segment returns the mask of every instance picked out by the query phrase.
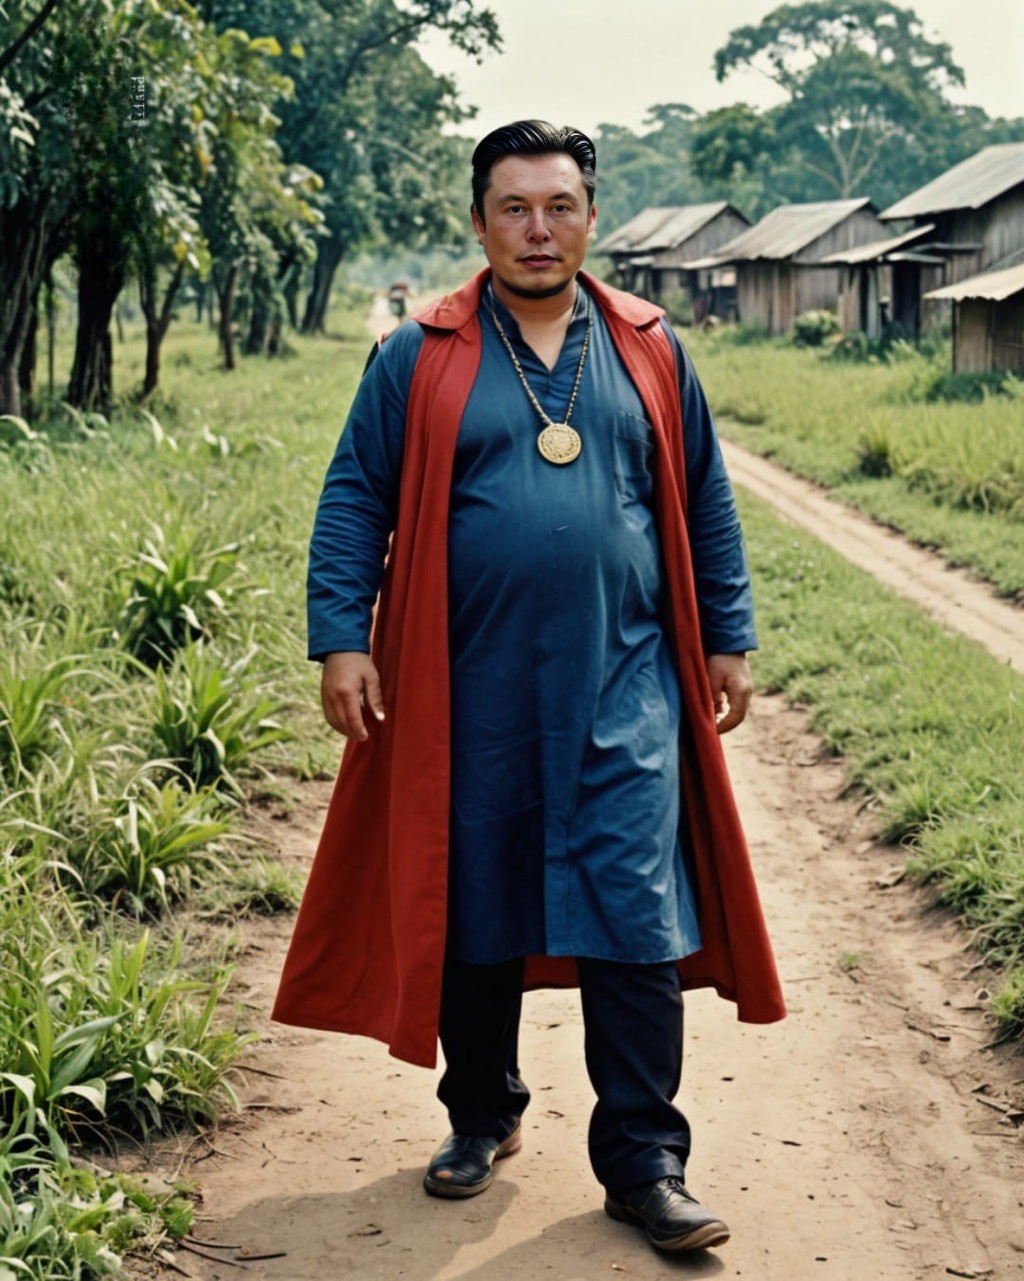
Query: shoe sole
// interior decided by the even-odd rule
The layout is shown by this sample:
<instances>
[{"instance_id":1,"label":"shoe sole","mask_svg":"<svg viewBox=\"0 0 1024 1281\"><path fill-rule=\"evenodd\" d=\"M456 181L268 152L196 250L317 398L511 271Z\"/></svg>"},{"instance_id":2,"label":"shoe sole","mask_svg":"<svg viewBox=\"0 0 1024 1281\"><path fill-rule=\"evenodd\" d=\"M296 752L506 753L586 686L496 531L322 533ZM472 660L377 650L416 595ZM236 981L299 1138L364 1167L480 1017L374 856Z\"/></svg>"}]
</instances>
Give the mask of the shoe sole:
<instances>
[{"instance_id":1,"label":"shoe sole","mask_svg":"<svg viewBox=\"0 0 1024 1281\"><path fill-rule=\"evenodd\" d=\"M605 1202L605 1212L612 1219L642 1228L651 1244L658 1249L666 1251L683 1251L712 1248L726 1243L730 1238L730 1231L723 1221L713 1220L679 1236L660 1239L651 1233L639 1214L626 1205L614 1201L609 1198Z\"/></svg>"},{"instance_id":2,"label":"shoe sole","mask_svg":"<svg viewBox=\"0 0 1024 1281\"><path fill-rule=\"evenodd\" d=\"M474 1184L456 1184L449 1180L437 1179L428 1173L424 1176L423 1185L428 1194L445 1199L464 1199L478 1195L487 1190L495 1178L493 1166L485 1178ZM522 1130L518 1129L501 1141L495 1152L494 1162L512 1155L522 1149Z\"/></svg>"}]
</instances>

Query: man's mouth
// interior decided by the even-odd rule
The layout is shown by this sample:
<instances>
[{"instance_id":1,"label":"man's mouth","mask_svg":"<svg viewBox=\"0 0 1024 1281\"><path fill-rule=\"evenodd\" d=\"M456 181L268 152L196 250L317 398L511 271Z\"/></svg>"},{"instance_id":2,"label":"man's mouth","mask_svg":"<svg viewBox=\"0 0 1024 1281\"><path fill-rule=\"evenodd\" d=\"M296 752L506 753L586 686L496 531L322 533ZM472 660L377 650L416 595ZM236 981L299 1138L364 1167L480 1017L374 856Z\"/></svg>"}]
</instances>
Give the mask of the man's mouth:
<instances>
[{"instance_id":1,"label":"man's mouth","mask_svg":"<svg viewBox=\"0 0 1024 1281\"><path fill-rule=\"evenodd\" d=\"M520 261L532 266L545 266L553 264L559 260L551 255L536 254L524 256Z\"/></svg>"}]
</instances>

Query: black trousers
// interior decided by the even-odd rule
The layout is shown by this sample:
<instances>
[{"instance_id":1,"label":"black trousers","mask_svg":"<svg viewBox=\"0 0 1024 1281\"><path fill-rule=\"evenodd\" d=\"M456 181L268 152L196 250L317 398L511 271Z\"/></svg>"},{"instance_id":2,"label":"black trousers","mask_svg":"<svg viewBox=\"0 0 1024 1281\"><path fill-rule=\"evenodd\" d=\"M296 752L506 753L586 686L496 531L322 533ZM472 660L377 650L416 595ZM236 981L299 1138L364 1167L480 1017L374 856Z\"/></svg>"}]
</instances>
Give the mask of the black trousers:
<instances>
[{"instance_id":1,"label":"black trousers","mask_svg":"<svg viewBox=\"0 0 1024 1281\"><path fill-rule=\"evenodd\" d=\"M683 1176L690 1146L689 1124L672 1102L679 1088L682 1063L682 1000L674 962L640 965L580 958L578 966L585 1031L585 1062L597 1099L589 1126L588 1151L597 1180L616 1194L669 1175ZM518 1037L522 998L523 959L493 965L472 965L449 959L445 966L439 1031L446 1067L437 1095L447 1109L454 1132L503 1138L515 1128L531 1097L518 1068Z\"/></svg>"}]
</instances>

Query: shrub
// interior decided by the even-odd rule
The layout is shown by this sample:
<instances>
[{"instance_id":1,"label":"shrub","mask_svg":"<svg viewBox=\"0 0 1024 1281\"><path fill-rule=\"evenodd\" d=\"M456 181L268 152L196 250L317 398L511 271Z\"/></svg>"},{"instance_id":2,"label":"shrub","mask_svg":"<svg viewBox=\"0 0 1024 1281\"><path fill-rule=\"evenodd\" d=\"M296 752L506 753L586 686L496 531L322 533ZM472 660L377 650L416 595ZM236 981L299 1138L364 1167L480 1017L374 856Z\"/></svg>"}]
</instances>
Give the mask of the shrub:
<instances>
[{"instance_id":1,"label":"shrub","mask_svg":"<svg viewBox=\"0 0 1024 1281\"><path fill-rule=\"evenodd\" d=\"M171 663L176 652L187 644L212 635L214 620L225 611L224 587L237 568L237 543L206 549L199 535L188 541L181 533L169 541L160 527L154 525L154 534L121 570L121 577L131 577L130 590L116 625L116 632L123 640L125 647L148 667L155 668Z\"/></svg>"},{"instance_id":2,"label":"shrub","mask_svg":"<svg viewBox=\"0 0 1024 1281\"><path fill-rule=\"evenodd\" d=\"M265 747L291 736L274 718L281 709L280 701L261 686L254 686L243 678L256 651L254 647L228 667L223 667L215 656L199 644L186 647L169 673L156 672L156 700L152 728L157 751L198 788L217 787L240 795L235 773Z\"/></svg>"},{"instance_id":3,"label":"shrub","mask_svg":"<svg viewBox=\"0 0 1024 1281\"><path fill-rule=\"evenodd\" d=\"M155 766L151 765L134 776L117 796L103 799L84 817L82 835L72 842L66 860L87 892L112 901L114 906L137 916L153 914L186 895L200 874L227 870L222 858L224 837L230 825L216 813L223 808L210 792L197 792L176 777L158 783L150 772Z\"/></svg>"},{"instance_id":4,"label":"shrub","mask_svg":"<svg viewBox=\"0 0 1024 1281\"><path fill-rule=\"evenodd\" d=\"M810 310L795 317L792 338L794 345L801 347L823 347L828 339L839 332L839 323L834 313L827 310Z\"/></svg>"}]
</instances>

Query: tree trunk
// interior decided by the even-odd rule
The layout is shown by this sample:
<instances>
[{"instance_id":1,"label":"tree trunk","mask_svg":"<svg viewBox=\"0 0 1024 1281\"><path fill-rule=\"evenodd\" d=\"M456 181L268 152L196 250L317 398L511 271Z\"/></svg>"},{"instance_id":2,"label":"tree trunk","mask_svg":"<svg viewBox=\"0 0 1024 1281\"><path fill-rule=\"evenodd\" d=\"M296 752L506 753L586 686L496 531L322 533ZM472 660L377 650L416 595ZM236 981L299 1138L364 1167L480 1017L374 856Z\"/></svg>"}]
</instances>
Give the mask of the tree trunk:
<instances>
[{"instance_id":1,"label":"tree trunk","mask_svg":"<svg viewBox=\"0 0 1024 1281\"><path fill-rule=\"evenodd\" d=\"M314 265L313 278L302 326L303 334L323 333L334 275L341 260L341 248L334 239L324 239L319 242L317 258Z\"/></svg>"},{"instance_id":2,"label":"tree trunk","mask_svg":"<svg viewBox=\"0 0 1024 1281\"><path fill-rule=\"evenodd\" d=\"M24 197L7 209L0 208L0 414L22 415L21 377L23 366L23 350L30 331L40 285L51 257L52 243L60 234L55 225L49 199Z\"/></svg>"},{"instance_id":3,"label":"tree trunk","mask_svg":"<svg viewBox=\"0 0 1024 1281\"><path fill-rule=\"evenodd\" d=\"M233 320L234 302L239 269L237 264L231 264L227 269L221 285L217 283L216 273L214 273L214 284L217 294L220 312L219 325L219 338L223 359L223 367L225 371L235 370L236 365L234 347Z\"/></svg>"},{"instance_id":4,"label":"tree trunk","mask_svg":"<svg viewBox=\"0 0 1024 1281\"><path fill-rule=\"evenodd\" d=\"M125 258L123 247L113 238L105 237L94 229L79 235L78 252L79 273L78 292L79 308L75 354L67 396L71 405L108 414L113 397L111 323L113 309L124 282Z\"/></svg>"},{"instance_id":5,"label":"tree trunk","mask_svg":"<svg viewBox=\"0 0 1024 1281\"><path fill-rule=\"evenodd\" d=\"M178 263L170 280L162 303L159 304L156 265L147 246L140 246L139 292L141 305L146 321L146 354L144 380L140 399L145 400L156 390L159 380L161 346L172 318L174 303L184 278L184 262Z\"/></svg>"},{"instance_id":6,"label":"tree trunk","mask_svg":"<svg viewBox=\"0 0 1024 1281\"><path fill-rule=\"evenodd\" d=\"M47 327L47 391L50 398L54 397L55 383L56 310L52 271L52 262L47 267L44 285L45 291L45 303Z\"/></svg>"},{"instance_id":7,"label":"tree trunk","mask_svg":"<svg viewBox=\"0 0 1024 1281\"><path fill-rule=\"evenodd\" d=\"M37 353L38 315L38 292L30 301L28 327L21 353L18 378L21 394L26 403L31 404L35 389L35 376Z\"/></svg>"},{"instance_id":8,"label":"tree trunk","mask_svg":"<svg viewBox=\"0 0 1024 1281\"><path fill-rule=\"evenodd\" d=\"M250 289L251 301L249 323L243 347L244 354L255 355L264 354L271 324L274 300L273 283L262 270L258 269L253 275Z\"/></svg>"}]
</instances>

